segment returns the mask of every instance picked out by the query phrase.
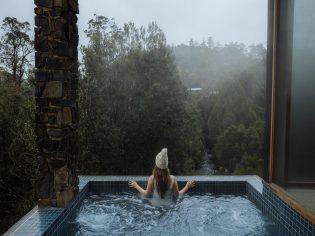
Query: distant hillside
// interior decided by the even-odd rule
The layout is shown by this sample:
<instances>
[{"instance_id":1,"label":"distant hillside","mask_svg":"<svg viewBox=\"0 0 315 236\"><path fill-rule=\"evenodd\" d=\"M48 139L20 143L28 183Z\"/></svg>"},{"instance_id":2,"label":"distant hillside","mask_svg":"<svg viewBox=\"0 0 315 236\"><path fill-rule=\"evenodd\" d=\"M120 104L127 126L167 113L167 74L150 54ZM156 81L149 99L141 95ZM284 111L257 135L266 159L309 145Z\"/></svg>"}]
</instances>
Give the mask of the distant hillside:
<instances>
[{"instance_id":1,"label":"distant hillside","mask_svg":"<svg viewBox=\"0 0 315 236\"><path fill-rule=\"evenodd\" d=\"M216 86L219 81L229 80L239 78L241 74L247 73L248 74L254 74L257 79L264 79L265 71L265 64L266 50L262 44L247 47L243 44L235 43L231 43L223 46L221 45L214 45L210 37L208 43L199 43L191 40L188 45L183 44L173 47L173 49L181 78L184 84L188 87L200 87L205 89L211 87Z\"/></svg>"}]
</instances>

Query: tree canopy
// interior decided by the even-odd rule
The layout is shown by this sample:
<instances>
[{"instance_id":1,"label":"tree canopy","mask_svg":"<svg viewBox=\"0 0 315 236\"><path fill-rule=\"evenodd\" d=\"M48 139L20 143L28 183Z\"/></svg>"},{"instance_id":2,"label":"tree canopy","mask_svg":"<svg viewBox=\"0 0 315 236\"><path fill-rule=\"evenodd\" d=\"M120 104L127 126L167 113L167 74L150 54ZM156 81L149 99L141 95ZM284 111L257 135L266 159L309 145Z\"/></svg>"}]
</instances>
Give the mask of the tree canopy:
<instances>
[{"instance_id":1,"label":"tree canopy","mask_svg":"<svg viewBox=\"0 0 315 236\"><path fill-rule=\"evenodd\" d=\"M183 173L186 161L190 160L193 165L193 169L198 166L198 162L202 156L202 139L193 106L188 103L186 91L180 80L171 48L167 46L164 34L160 28L153 22L147 28L141 27L137 29L133 23L126 24L120 29L113 20L100 16L96 16L89 23L89 27L86 33L91 42L86 46L82 47L83 61L83 71L80 86L81 128L82 170L87 173L134 174L150 174L154 163L154 157L162 147L169 147L170 166L174 173Z\"/></svg>"}]
</instances>

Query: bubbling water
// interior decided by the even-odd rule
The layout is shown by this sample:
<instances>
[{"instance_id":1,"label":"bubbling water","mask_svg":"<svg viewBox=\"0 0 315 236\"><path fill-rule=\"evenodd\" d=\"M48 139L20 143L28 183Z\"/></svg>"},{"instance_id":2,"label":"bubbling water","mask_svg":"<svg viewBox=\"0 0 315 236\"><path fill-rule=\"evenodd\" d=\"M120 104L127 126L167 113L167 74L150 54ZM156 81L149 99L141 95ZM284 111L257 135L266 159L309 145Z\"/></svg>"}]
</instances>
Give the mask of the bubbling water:
<instances>
[{"instance_id":1,"label":"bubbling water","mask_svg":"<svg viewBox=\"0 0 315 236\"><path fill-rule=\"evenodd\" d=\"M209 194L185 196L178 199L171 204L162 206L152 205L149 200L130 193L123 193L119 194L111 194L93 195L85 199L75 219L68 222L69 230L69 235L172 235L274 235L278 235L277 226L264 215L244 196L234 196L230 195L216 196Z\"/></svg>"}]
</instances>

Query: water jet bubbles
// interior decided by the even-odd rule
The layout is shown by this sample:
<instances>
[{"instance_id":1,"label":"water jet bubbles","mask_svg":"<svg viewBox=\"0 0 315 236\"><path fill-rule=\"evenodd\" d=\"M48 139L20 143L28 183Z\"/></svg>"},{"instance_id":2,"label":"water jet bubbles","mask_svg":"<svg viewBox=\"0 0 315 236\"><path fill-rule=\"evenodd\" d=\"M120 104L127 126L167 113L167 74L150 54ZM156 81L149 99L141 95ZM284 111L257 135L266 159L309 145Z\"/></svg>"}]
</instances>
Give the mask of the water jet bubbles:
<instances>
[{"instance_id":1,"label":"water jet bubbles","mask_svg":"<svg viewBox=\"0 0 315 236\"><path fill-rule=\"evenodd\" d=\"M106 196L102 194L99 199L89 198L85 199L83 204L75 220L75 223L69 222L68 224L71 229L79 235L149 235L204 235L211 231L215 235L253 235L253 232L266 232L267 235L275 226L263 222L268 222L268 218L261 218L262 214L253 204L249 204L248 199L231 196L229 201L227 196L212 198L206 195L192 196L186 197L170 206L153 206L144 199L133 196L127 195L127 198L121 194Z\"/></svg>"}]
</instances>

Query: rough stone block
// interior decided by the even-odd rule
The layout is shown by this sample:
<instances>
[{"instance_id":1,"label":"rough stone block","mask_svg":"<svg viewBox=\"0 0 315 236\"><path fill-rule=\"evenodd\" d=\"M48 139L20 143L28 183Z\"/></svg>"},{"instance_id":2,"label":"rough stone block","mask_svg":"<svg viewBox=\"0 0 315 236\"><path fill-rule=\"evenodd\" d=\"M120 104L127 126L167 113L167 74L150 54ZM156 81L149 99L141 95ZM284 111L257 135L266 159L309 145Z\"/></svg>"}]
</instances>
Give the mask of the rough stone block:
<instances>
[{"instance_id":1,"label":"rough stone block","mask_svg":"<svg viewBox=\"0 0 315 236\"><path fill-rule=\"evenodd\" d=\"M68 11L68 13L65 17L70 24L72 23L74 26L76 22L77 22L78 18L74 12Z\"/></svg>"},{"instance_id":2,"label":"rough stone block","mask_svg":"<svg viewBox=\"0 0 315 236\"><path fill-rule=\"evenodd\" d=\"M43 68L45 65L45 58L40 57L38 53L35 53L35 67L39 69ZM36 71L35 73L35 78L36 76Z\"/></svg>"},{"instance_id":3,"label":"rough stone block","mask_svg":"<svg viewBox=\"0 0 315 236\"><path fill-rule=\"evenodd\" d=\"M48 73L45 71L36 71L35 74L35 78L37 82L43 82L48 81L49 77L48 78Z\"/></svg>"},{"instance_id":4,"label":"rough stone block","mask_svg":"<svg viewBox=\"0 0 315 236\"><path fill-rule=\"evenodd\" d=\"M62 123L67 125L71 125L72 123L72 109L68 107L64 107L63 109L62 116Z\"/></svg>"},{"instance_id":5,"label":"rough stone block","mask_svg":"<svg viewBox=\"0 0 315 236\"><path fill-rule=\"evenodd\" d=\"M51 205L51 199L49 198L44 198L46 199L39 198L37 203L39 208L51 207L52 203Z\"/></svg>"},{"instance_id":6,"label":"rough stone block","mask_svg":"<svg viewBox=\"0 0 315 236\"><path fill-rule=\"evenodd\" d=\"M46 67L53 70L62 70L66 69L67 66L65 60L61 58L50 58L52 59L48 59L47 62ZM54 77L54 80L59 80L55 78L57 77L56 76L52 76Z\"/></svg>"},{"instance_id":7,"label":"rough stone block","mask_svg":"<svg viewBox=\"0 0 315 236\"><path fill-rule=\"evenodd\" d=\"M44 38L39 39L39 37L35 37L35 50L42 52L48 52L49 50L49 46L47 37L42 37Z\"/></svg>"},{"instance_id":8,"label":"rough stone block","mask_svg":"<svg viewBox=\"0 0 315 236\"><path fill-rule=\"evenodd\" d=\"M56 108L48 107L43 107L42 110L44 113L57 113L57 109ZM45 99L48 100L50 99Z\"/></svg>"},{"instance_id":9,"label":"rough stone block","mask_svg":"<svg viewBox=\"0 0 315 236\"><path fill-rule=\"evenodd\" d=\"M73 57L73 48L71 47L67 44L60 44L53 48L53 51L56 55L66 57Z\"/></svg>"},{"instance_id":10,"label":"rough stone block","mask_svg":"<svg viewBox=\"0 0 315 236\"><path fill-rule=\"evenodd\" d=\"M72 34L72 43L76 46L78 46L79 42L79 35L77 34Z\"/></svg>"},{"instance_id":11,"label":"rough stone block","mask_svg":"<svg viewBox=\"0 0 315 236\"><path fill-rule=\"evenodd\" d=\"M45 164L46 164L44 157L40 155L41 156L37 156L37 162L39 166L40 169L43 169Z\"/></svg>"},{"instance_id":12,"label":"rough stone block","mask_svg":"<svg viewBox=\"0 0 315 236\"><path fill-rule=\"evenodd\" d=\"M78 58L78 51L76 46L72 48L73 50L73 56L72 56L76 61Z\"/></svg>"},{"instance_id":13,"label":"rough stone block","mask_svg":"<svg viewBox=\"0 0 315 236\"><path fill-rule=\"evenodd\" d=\"M43 199L48 198L49 198L50 194L50 185L52 181L52 176L48 174L45 175L40 177L38 184L38 194L39 198Z\"/></svg>"},{"instance_id":14,"label":"rough stone block","mask_svg":"<svg viewBox=\"0 0 315 236\"><path fill-rule=\"evenodd\" d=\"M61 43L55 42L52 49L53 53L58 56L67 57L72 57L73 55L73 48L66 43L67 42Z\"/></svg>"},{"instance_id":15,"label":"rough stone block","mask_svg":"<svg viewBox=\"0 0 315 236\"><path fill-rule=\"evenodd\" d=\"M35 5L49 8L52 8L53 4L53 0L34 0L34 3Z\"/></svg>"},{"instance_id":16,"label":"rough stone block","mask_svg":"<svg viewBox=\"0 0 315 236\"><path fill-rule=\"evenodd\" d=\"M66 4L64 2L66 1L63 0L54 0L54 6L57 7L61 7L61 8Z\"/></svg>"},{"instance_id":17,"label":"rough stone block","mask_svg":"<svg viewBox=\"0 0 315 236\"><path fill-rule=\"evenodd\" d=\"M67 160L66 159L62 159L58 158L59 159L51 159L49 162L50 167L52 170L56 170L67 164ZM67 187L67 185L64 186ZM56 180L56 177L55 178Z\"/></svg>"},{"instance_id":18,"label":"rough stone block","mask_svg":"<svg viewBox=\"0 0 315 236\"><path fill-rule=\"evenodd\" d=\"M50 125L54 125L56 122L56 116L54 115L49 115L48 118L48 122Z\"/></svg>"},{"instance_id":19,"label":"rough stone block","mask_svg":"<svg viewBox=\"0 0 315 236\"><path fill-rule=\"evenodd\" d=\"M50 12L50 15L54 17L58 16L62 16L62 15L64 11L61 9L57 8L53 8Z\"/></svg>"},{"instance_id":20,"label":"rough stone block","mask_svg":"<svg viewBox=\"0 0 315 236\"><path fill-rule=\"evenodd\" d=\"M68 34L66 24L60 20L54 20L52 26L53 24L53 29L52 36L53 38L58 39L66 40L68 38L67 36Z\"/></svg>"},{"instance_id":21,"label":"rough stone block","mask_svg":"<svg viewBox=\"0 0 315 236\"><path fill-rule=\"evenodd\" d=\"M57 207L57 199L56 201L55 196L56 198L55 193L53 197L55 198L51 198L51 207Z\"/></svg>"},{"instance_id":22,"label":"rough stone block","mask_svg":"<svg viewBox=\"0 0 315 236\"><path fill-rule=\"evenodd\" d=\"M38 26L46 26L50 23L48 23L48 19L46 17L40 16L35 16L35 25Z\"/></svg>"},{"instance_id":23,"label":"rough stone block","mask_svg":"<svg viewBox=\"0 0 315 236\"><path fill-rule=\"evenodd\" d=\"M43 145L42 143L43 148L45 148L47 152L55 152L56 155L53 156L54 159L57 155L58 157L58 152L60 152L64 151L65 147L64 141L62 140L52 140L48 138L44 138L43 141Z\"/></svg>"},{"instance_id":24,"label":"rough stone block","mask_svg":"<svg viewBox=\"0 0 315 236\"><path fill-rule=\"evenodd\" d=\"M76 34L79 34L78 28L77 24L74 24L73 32Z\"/></svg>"},{"instance_id":25,"label":"rough stone block","mask_svg":"<svg viewBox=\"0 0 315 236\"><path fill-rule=\"evenodd\" d=\"M68 1L71 9L72 10L76 13L78 14L79 13L79 9L78 2L77 0L70 0Z\"/></svg>"},{"instance_id":26,"label":"rough stone block","mask_svg":"<svg viewBox=\"0 0 315 236\"><path fill-rule=\"evenodd\" d=\"M41 97L45 88L45 83L43 82L37 82L36 86L35 87L35 94L37 97Z\"/></svg>"},{"instance_id":27,"label":"rough stone block","mask_svg":"<svg viewBox=\"0 0 315 236\"><path fill-rule=\"evenodd\" d=\"M63 91L63 83L59 81L50 81L46 83L45 88L43 92L43 96L49 98L60 98L62 97L64 92Z\"/></svg>"},{"instance_id":28,"label":"rough stone block","mask_svg":"<svg viewBox=\"0 0 315 236\"><path fill-rule=\"evenodd\" d=\"M67 75L65 71L63 70L52 70L51 73L52 76L51 76L54 81L65 81L67 77Z\"/></svg>"},{"instance_id":29,"label":"rough stone block","mask_svg":"<svg viewBox=\"0 0 315 236\"><path fill-rule=\"evenodd\" d=\"M57 138L62 139L64 134L64 130L59 128L47 128L47 133L50 137L51 138Z\"/></svg>"},{"instance_id":30,"label":"rough stone block","mask_svg":"<svg viewBox=\"0 0 315 236\"><path fill-rule=\"evenodd\" d=\"M64 59L60 58L54 58L51 56L43 57L38 53L36 53L35 56L35 64L36 68L40 68L38 69L44 68L48 70L62 70L66 69L66 65L67 66ZM55 80L57 79L50 78L50 79ZM51 77L53 77L52 75Z\"/></svg>"},{"instance_id":31,"label":"rough stone block","mask_svg":"<svg viewBox=\"0 0 315 236\"><path fill-rule=\"evenodd\" d=\"M34 28L35 34L35 42L41 39L39 38L42 37L41 32L42 32L42 28L40 27L36 27Z\"/></svg>"},{"instance_id":32,"label":"rough stone block","mask_svg":"<svg viewBox=\"0 0 315 236\"><path fill-rule=\"evenodd\" d=\"M73 198L74 198L75 194L75 188L72 188L64 191L58 192L58 191L56 192L57 202L57 206L60 207L66 207Z\"/></svg>"},{"instance_id":33,"label":"rough stone block","mask_svg":"<svg viewBox=\"0 0 315 236\"><path fill-rule=\"evenodd\" d=\"M37 96L36 101L37 106L39 106L43 108L42 110L43 110L47 107L48 107L49 101L50 100L46 98L42 98L38 97ZM42 111L44 112L46 111Z\"/></svg>"},{"instance_id":34,"label":"rough stone block","mask_svg":"<svg viewBox=\"0 0 315 236\"><path fill-rule=\"evenodd\" d=\"M38 15L42 15L43 13L43 8L41 7L35 7L34 10L35 14Z\"/></svg>"},{"instance_id":35,"label":"rough stone block","mask_svg":"<svg viewBox=\"0 0 315 236\"><path fill-rule=\"evenodd\" d=\"M49 27L42 27L41 31L43 36L44 36L48 37L51 33L51 28Z\"/></svg>"},{"instance_id":36,"label":"rough stone block","mask_svg":"<svg viewBox=\"0 0 315 236\"><path fill-rule=\"evenodd\" d=\"M58 169L54 171L54 189L57 191L63 191L67 189L68 187L68 180L69 172L66 163L65 164L65 165ZM55 161L55 165L57 162L58 161Z\"/></svg>"},{"instance_id":37,"label":"rough stone block","mask_svg":"<svg viewBox=\"0 0 315 236\"><path fill-rule=\"evenodd\" d=\"M63 109L58 112L57 117L57 124L60 125L64 125L62 126L66 125L64 126L71 125L72 123L72 117L71 108L69 107L64 107Z\"/></svg>"},{"instance_id":38,"label":"rough stone block","mask_svg":"<svg viewBox=\"0 0 315 236\"><path fill-rule=\"evenodd\" d=\"M73 100L63 99L64 100L60 100L55 103L55 106L68 107L78 108L77 107L77 103L74 101Z\"/></svg>"}]
</instances>

